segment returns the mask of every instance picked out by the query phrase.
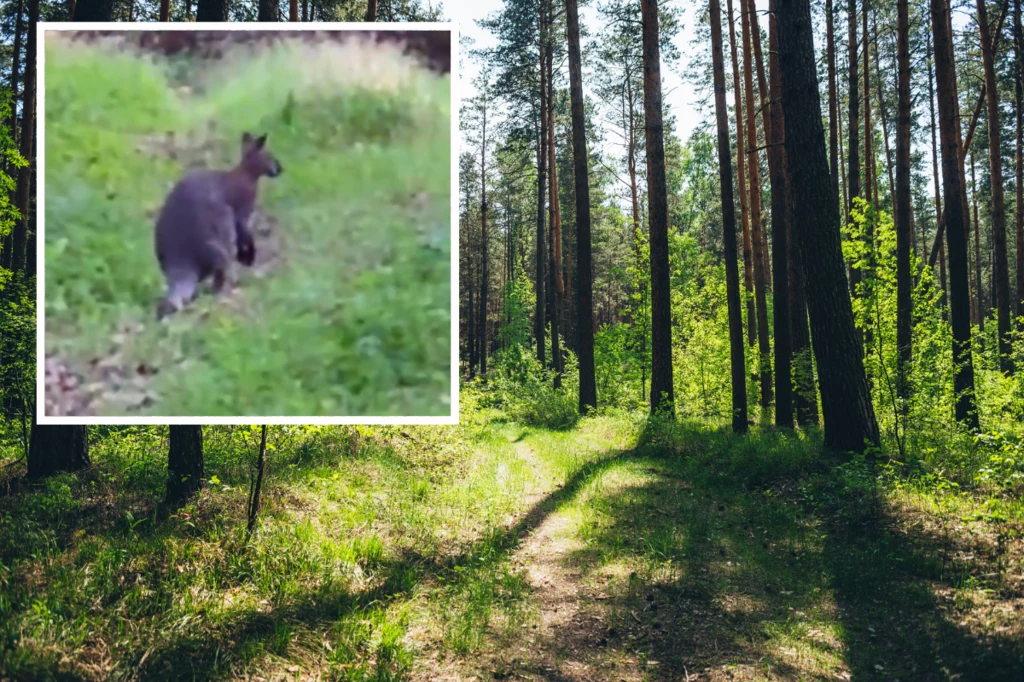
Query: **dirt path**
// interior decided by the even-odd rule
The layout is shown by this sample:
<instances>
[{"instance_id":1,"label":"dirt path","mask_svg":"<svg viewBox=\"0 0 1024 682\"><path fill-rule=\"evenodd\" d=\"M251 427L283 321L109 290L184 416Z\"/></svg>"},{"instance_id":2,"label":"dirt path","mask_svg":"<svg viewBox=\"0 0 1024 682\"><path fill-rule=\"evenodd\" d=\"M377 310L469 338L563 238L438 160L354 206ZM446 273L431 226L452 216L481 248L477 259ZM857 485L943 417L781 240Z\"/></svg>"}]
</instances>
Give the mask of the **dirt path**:
<instances>
[{"instance_id":1,"label":"dirt path","mask_svg":"<svg viewBox=\"0 0 1024 682\"><path fill-rule=\"evenodd\" d=\"M443 680L452 682L474 680L524 680L562 682L638 682L644 678L635 658L616 644L620 637L615 627L608 625L615 620L607 605L607 596L588 580L581 565L574 565L572 555L585 547L576 534L577 522L572 515L555 507L527 532L520 546L508 559L512 572L524 571L529 585L529 604L536 616L526 625L522 636L507 645L496 643L479 654L437 666L435 658L430 668L415 676L417 680ZM536 510L563 486L547 484L526 495L527 509ZM543 471L545 465L526 443L517 443L517 455L534 471Z\"/></svg>"}]
</instances>

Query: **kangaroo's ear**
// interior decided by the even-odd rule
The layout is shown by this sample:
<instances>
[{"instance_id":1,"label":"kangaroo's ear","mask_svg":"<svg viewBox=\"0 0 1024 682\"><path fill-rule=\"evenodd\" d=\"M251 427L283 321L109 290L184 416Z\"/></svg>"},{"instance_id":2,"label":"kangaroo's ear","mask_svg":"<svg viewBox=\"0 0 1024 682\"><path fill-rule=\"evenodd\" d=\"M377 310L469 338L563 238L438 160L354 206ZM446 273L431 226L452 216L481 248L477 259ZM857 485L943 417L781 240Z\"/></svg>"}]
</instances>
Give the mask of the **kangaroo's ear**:
<instances>
[{"instance_id":1,"label":"kangaroo's ear","mask_svg":"<svg viewBox=\"0 0 1024 682\"><path fill-rule=\"evenodd\" d=\"M248 146L253 142L253 138L249 132L243 132L242 137L242 142L243 146Z\"/></svg>"},{"instance_id":2,"label":"kangaroo's ear","mask_svg":"<svg viewBox=\"0 0 1024 682\"><path fill-rule=\"evenodd\" d=\"M264 134L258 138L256 138L255 142L255 146L260 149L264 147L267 140L268 134Z\"/></svg>"}]
</instances>

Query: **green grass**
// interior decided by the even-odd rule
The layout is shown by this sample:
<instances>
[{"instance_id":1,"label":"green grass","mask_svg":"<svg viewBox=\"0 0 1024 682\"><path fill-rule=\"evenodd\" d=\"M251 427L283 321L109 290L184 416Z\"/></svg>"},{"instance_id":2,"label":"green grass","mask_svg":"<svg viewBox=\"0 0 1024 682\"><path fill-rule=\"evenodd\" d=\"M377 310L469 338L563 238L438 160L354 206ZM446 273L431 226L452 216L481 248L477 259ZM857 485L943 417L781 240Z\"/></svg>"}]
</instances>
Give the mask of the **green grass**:
<instances>
[{"instance_id":1,"label":"green grass","mask_svg":"<svg viewBox=\"0 0 1024 682\"><path fill-rule=\"evenodd\" d=\"M822 452L817 436L758 431L743 439L707 425L650 423L636 412L584 417L571 431L522 426L486 406L478 389L466 388L460 427L272 427L265 505L257 531L246 547L244 505L258 429L207 427L205 435L208 487L188 506L169 517L158 505L166 469L166 428L93 427L93 472L87 476L59 475L36 489L19 482L0 501L0 675L16 679L232 679L318 673L336 680L439 679L454 668L482 678L548 674L523 658L552 650L594 664L598 680L622 678L599 664L633 660L643 679L854 680L1013 680L1024 664L1019 608L1022 592L1021 502L1006 499L1001 516L985 515L984 491L952 488L856 460L843 464ZM578 603L553 602L530 572L549 557L524 558L520 550L551 521L567 544L555 563L573 579ZM546 636L537 626L551 606L603 616Z\"/></svg>"},{"instance_id":2,"label":"green grass","mask_svg":"<svg viewBox=\"0 0 1024 682\"><path fill-rule=\"evenodd\" d=\"M130 376L141 362L160 370L141 388L156 400L141 415L446 415L450 413L450 79L419 69L389 47L330 46L272 51L207 65L159 62L112 50L48 41L46 77L46 351L102 386L96 408L103 415L128 411L122 390L90 375L92 358L106 358ZM153 251L153 221L167 191L191 163L225 168L235 162L242 131L269 132L269 146L286 170L279 178L262 181L261 206L275 227L272 243L257 245L275 256L262 272L242 271L240 292L227 301L207 294L165 326L155 323L155 305L165 287ZM174 133L175 154L166 140Z\"/></svg>"}]
</instances>

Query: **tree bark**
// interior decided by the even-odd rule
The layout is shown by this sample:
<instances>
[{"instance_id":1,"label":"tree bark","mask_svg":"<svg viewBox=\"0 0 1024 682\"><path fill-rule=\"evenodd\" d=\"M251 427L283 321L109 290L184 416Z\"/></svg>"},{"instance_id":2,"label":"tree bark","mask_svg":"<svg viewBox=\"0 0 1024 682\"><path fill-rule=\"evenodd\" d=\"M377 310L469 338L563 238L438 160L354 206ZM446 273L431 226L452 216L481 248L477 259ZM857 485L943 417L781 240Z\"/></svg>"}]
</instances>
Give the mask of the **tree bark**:
<instances>
[{"instance_id":1,"label":"tree bark","mask_svg":"<svg viewBox=\"0 0 1024 682\"><path fill-rule=\"evenodd\" d=\"M88 451L88 426L43 426L36 424L33 418L29 450L27 460L27 477L34 479L45 477L64 471L74 472L90 467L90 461Z\"/></svg>"},{"instance_id":2,"label":"tree bark","mask_svg":"<svg viewBox=\"0 0 1024 682\"><path fill-rule=\"evenodd\" d=\"M582 81L577 0L566 0L566 8L572 128L577 241L577 319L576 323L579 371L579 409L581 414L597 406L596 384L594 361L592 282L591 227L588 160L586 141L586 124Z\"/></svg>"},{"instance_id":3,"label":"tree bark","mask_svg":"<svg viewBox=\"0 0 1024 682\"><path fill-rule=\"evenodd\" d=\"M280 10L278 0L259 0L258 9L258 16L257 20L260 22L278 22L280 19Z\"/></svg>"},{"instance_id":4,"label":"tree bark","mask_svg":"<svg viewBox=\"0 0 1024 682\"><path fill-rule=\"evenodd\" d=\"M959 165L956 123L957 103L952 39L948 21L949 8L945 0L931 0L931 13L934 42L941 148L943 184L946 208L946 230L950 283L950 315L953 331L954 387L956 398L956 419L976 431L979 425L974 393L974 379L969 312L969 300L966 234L963 220L962 189L962 177Z\"/></svg>"},{"instance_id":5,"label":"tree bark","mask_svg":"<svg viewBox=\"0 0 1024 682\"><path fill-rule=\"evenodd\" d=\"M748 19L750 28L750 38L753 51L755 72L758 84L757 90L760 102L760 108L765 144L769 145L772 138L769 105L767 100L769 89L765 76L764 63L762 52L761 37L754 0L742 0L746 5L745 15ZM763 271L766 290L771 291L773 286L771 261L767 226L762 222L760 249L763 265ZM769 152L769 166L771 156Z\"/></svg>"},{"instance_id":6,"label":"tree bark","mask_svg":"<svg viewBox=\"0 0 1024 682\"><path fill-rule=\"evenodd\" d=\"M267 425L263 425L261 431L261 441L259 449L256 467L256 477L249 500L248 509L247 538L250 537L255 527L260 505L261 490L264 476L267 442Z\"/></svg>"},{"instance_id":7,"label":"tree bark","mask_svg":"<svg viewBox=\"0 0 1024 682\"><path fill-rule=\"evenodd\" d=\"M169 22L169 12L170 0L160 0L159 19L160 22Z\"/></svg>"},{"instance_id":8,"label":"tree bark","mask_svg":"<svg viewBox=\"0 0 1024 682\"><path fill-rule=\"evenodd\" d=\"M723 220L723 239L726 274L732 384L732 428L735 433L746 433L748 428L743 329L736 244L735 209L733 189L728 116L725 93L724 59L723 55L720 0L710 0L710 16L712 47L714 88L716 115L720 185Z\"/></svg>"},{"instance_id":9,"label":"tree bark","mask_svg":"<svg viewBox=\"0 0 1024 682\"><path fill-rule=\"evenodd\" d=\"M30 217L30 190L32 174L34 170L33 155L36 91L36 58L37 48L36 31L39 15L39 0L29 0L29 17L26 40L25 79L23 92L22 125L20 145L21 155L30 163L20 169L16 190L16 203L21 215L15 226L11 264L12 271L18 273L25 270Z\"/></svg>"},{"instance_id":10,"label":"tree bark","mask_svg":"<svg viewBox=\"0 0 1024 682\"><path fill-rule=\"evenodd\" d=\"M480 160L481 164L481 272L480 295L479 332L480 354L479 358L481 375L487 373L487 357L488 353L487 336L489 273L488 242L488 227L487 223L488 213L486 173L487 117L487 92L481 93L483 100Z\"/></svg>"},{"instance_id":11,"label":"tree bark","mask_svg":"<svg viewBox=\"0 0 1024 682\"><path fill-rule=\"evenodd\" d=\"M202 427L197 425L188 425L184 426L169 426L168 477L166 487L166 502L171 505L181 505L201 487L204 476L204 465Z\"/></svg>"},{"instance_id":12,"label":"tree bark","mask_svg":"<svg viewBox=\"0 0 1024 682\"><path fill-rule=\"evenodd\" d=\"M786 151L790 169L793 204L792 223L808 285L807 289L813 345L820 377L826 446L841 451L863 452L866 445L878 445L879 437L844 273L838 209L833 199L820 105L809 0L777 0L776 13L779 29L780 65L783 111L786 123Z\"/></svg>"},{"instance_id":13,"label":"tree bark","mask_svg":"<svg viewBox=\"0 0 1024 682\"><path fill-rule=\"evenodd\" d=\"M368 0L367 9L365 20L367 22L376 22L378 5L378 0Z\"/></svg>"},{"instance_id":14,"label":"tree bark","mask_svg":"<svg viewBox=\"0 0 1024 682\"><path fill-rule=\"evenodd\" d=\"M547 141L546 94L544 84L544 77L546 34L544 13L541 5L539 17L539 34L538 57L540 89L539 98L539 135L537 153L537 214L536 275L535 292L536 296L535 331L538 361L544 367L546 354L545 343L546 332L545 277L546 254L545 249L545 232L544 199L546 177Z\"/></svg>"},{"instance_id":15,"label":"tree bark","mask_svg":"<svg viewBox=\"0 0 1024 682\"><path fill-rule=\"evenodd\" d=\"M838 115L837 75L834 40L834 13L832 0L825 0L826 24L826 38L829 110L829 151L830 173L835 201L839 202L839 164L838 141L839 132Z\"/></svg>"},{"instance_id":16,"label":"tree bark","mask_svg":"<svg viewBox=\"0 0 1024 682\"><path fill-rule=\"evenodd\" d=\"M228 20L227 14L228 4L227 0L198 0L196 19L197 22L223 22Z\"/></svg>"},{"instance_id":17,"label":"tree bark","mask_svg":"<svg viewBox=\"0 0 1024 682\"><path fill-rule=\"evenodd\" d=\"M737 132L736 148L737 160L737 181L740 200L743 248L745 301L747 317L747 343L753 348L757 335L757 321L754 302L753 267L753 256L746 188L746 156L744 141L743 108L740 81L740 67L738 58L737 39L734 23L732 0L726 0L729 18L734 94L734 104Z\"/></svg>"},{"instance_id":18,"label":"tree bark","mask_svg":"<svg viewBox=\"0 0 1024 682\"><path fill-rule=\"evenodd\" d=\"M998 341L1001 371L1013 374L1011 335L1009 275L1006 236L1006 222L1001 149L1001 135L998 90L994 62L994 51L987 15L986 0L976 0L986 90L989 145L990 181L992 235L994 246L994 257L993 272L995 284Z\"/></svg>"},{"instance_id":19,"label":"tree bark","mask_svg":"<svg viewBox=\"0 0 1024 682\"><path fill-rule=\"evenodd\" d=\"M748 183L750 199L751 236L753 247L754 283L758 333L760 404L763 409L769 409L772 400L771 352L768 331L766 288L761 212L761 187L757 149L756 126L752 66L752 39L748 11L741 13L741 26L744 55L743 61L746 114L746 140Z\"/></svg>"},{"instance_id":20,"label":"tree bark","mask_svg":"<svg viewBox=\"0 0 1024 682\"><path fill-rule=\"evenodd\" d=\"M1016 313L1018 321L1018 331L1024 332L1024 31L1022 33L1020 0L1014 0L1014 29L1016 72L1015 85L1016 160L1015 167L1016 200L1015 215L1016 239L1016 280L1017 294Z\"/></svg>"},{"instance_id":21,"label":"tree bark","mask_svg":"<svg viewBox=\"0 0 1024 682\"><path fill-rule=\"evenodd\" d=\"M668 253L668 230L667 187L664 157L658 6L657 0L641 0L642 28L642 47L644 71L644 100L648 185L648 207L650 242L652 321L651 413L662 411L674 415L674 392L672 358L670 291L670 275Z\"/></svg>"},{"instance_id":22,"label":"tree bark","mask_svg":"<svg viewBox=\"0 0 1024 682\"><path fill-rule=\"evenodd\" d=\"M984 292L982 272L980 232L975 176L975 163L973 150L970 155L971 183L971 198L973 206L973 229L975 253L974 260L975 271L974 276L974 295L971 305L971 318L979 327L979 331L984 335L985 327L985 319ZM971 230L971 223L966 223L968 248L970 248ZM979 340L979 345L985 344L983 335Z\"/></svg>"},{"instance_id":23,"label":"tree bark","mask_svg":"<svg viewBox=\"0 0 1024 682\"><path fill-rule=\"evenodd\" d=\"M771 131L768 152L771 187L771 207L773 238L772 242L774 277L773 317L775 340L775 380L776 394L775 423L777 427L789 429L793 427L794 420L792 394L792 361L788 251L788 240L791 206L790 191L786 181L785 126L781 103L781 84L778 65L778 32L774 9L775 0L770 0L769 36L770 72L770 127L765 125L765 131Z\"/></svg>"},{"instance_id":24,"label":"tree bark","mask_svg":"<svg viewBox=\"0 0 1024 682\"><path fill-rule=\"evenodd\" d=\"M909 31L909 19L908 0L897 0L898 114L896 148L896 166L895 223L897 242L897 343L898 356L897 388L900 398L905 402L908 397L907 371L912 356L912 302L911 249L912 245L910 164L911 160L911 113Z\"/></svg>"},{"instance_id":25,"label":"tree bark","mask_svg":"<svg viewBox=\"0 0 1024 682\"><path fill-rule=\"evenodd\" d=\"M555 165L554 89L553 82L553 49L549 48L546 54L546 77L548 90L546 115L548 119L548 143L547 148L549 172L549 279L548 283L552 306L551 325L552 363L555 373L553 384L555 388L560 388L562 384L563 359L560 344L560 324L562 297L564 286L561 274L561 245L560 212L558 202L557 171ZM553 25L553 0L547 0L548 26Z\"/></svg>"},{"instance_id":26,"label":"tree bark","mask_svg":"<svg viewBox=\"0 0 1024 682\"><path fill-rule=\"evenodd\" d=\"M112 21L113 11L113 0L78 0L74 8L73 17L73 22L108 22ZM37 0L30 0L37 4Z\"/></svg>"},{"instance_id":27,"label":"tree bark","mask_svg":"<svg viewBox=\"0 0 1024 682\"><path fill-rule=\"evenodd\" d=\"M848 0L848 113L849 141L847 149L847 168L848 174L847 185L849 197L847 223L853 224L852 212L855 207L855 199L861 196L860 183L860 171L859 132L860 119L859 108L858 44L857 27L857 0ZM858 296L862 276L859 268L850 267L849 289L854 297ZM861 337L859 330L855 333L859 341Z\"/></svg>"}]
</instances>

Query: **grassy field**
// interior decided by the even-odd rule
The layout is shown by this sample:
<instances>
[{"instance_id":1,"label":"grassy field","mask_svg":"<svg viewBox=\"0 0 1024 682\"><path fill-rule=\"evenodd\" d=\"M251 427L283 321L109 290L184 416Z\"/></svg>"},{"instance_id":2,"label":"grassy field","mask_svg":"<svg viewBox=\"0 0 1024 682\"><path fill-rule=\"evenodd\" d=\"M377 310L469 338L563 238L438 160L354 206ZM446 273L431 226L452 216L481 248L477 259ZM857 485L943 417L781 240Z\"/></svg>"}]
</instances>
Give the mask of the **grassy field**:
<instances>
[{"instance_id":1,"label":"grassy field","mask_svg":"<svg viewBox=\"0 0 1024 682\"><path fill-rule=\"evenodd\" d=\"M228 55L215 62L159 61L109 47L49 40L46 48L45 292L47 364L76 377L68 411L90 414L220 415L446 415L450 413L450 120L450 79L422 69L391 46L350 43L313 46L294 45ZM194 306L162 325L155 321L155 307L165 288L153 251L153 223L167 192L189 166L229 167L237 161L242 131L269 132L268 146L286 170L279 178L262 180L260 215L256 219L258 263L251 271L239 267L240 286L225 298L202 294Z\"/></svg>"},{"instance_id":2,"label":"grassy field","mask_svg":"<svg viewBox=\"0 0 1024 682\"><path fill-rule=\"evenodd\" d=\"M588 417L566 431L524 427L484 404L478 392L465 390L461 427L272 427L266 507L255 536L245 545L245 498L257 429L206 428L208 486L192 504L170 516L158 506L167 465L163 428L93 427L93 473L49 479L43 488L16 487L0 500L0 676L20 680L171 680L216 679L347 680L916 680L1017 681L1024 666L1023 506L1018 498L994 506L977 490L958 489L859 462L840 465L822 454L816 438L768 431L742 439L708 426L651 424L639 413Z\"/></svg>"}]
</instances>

